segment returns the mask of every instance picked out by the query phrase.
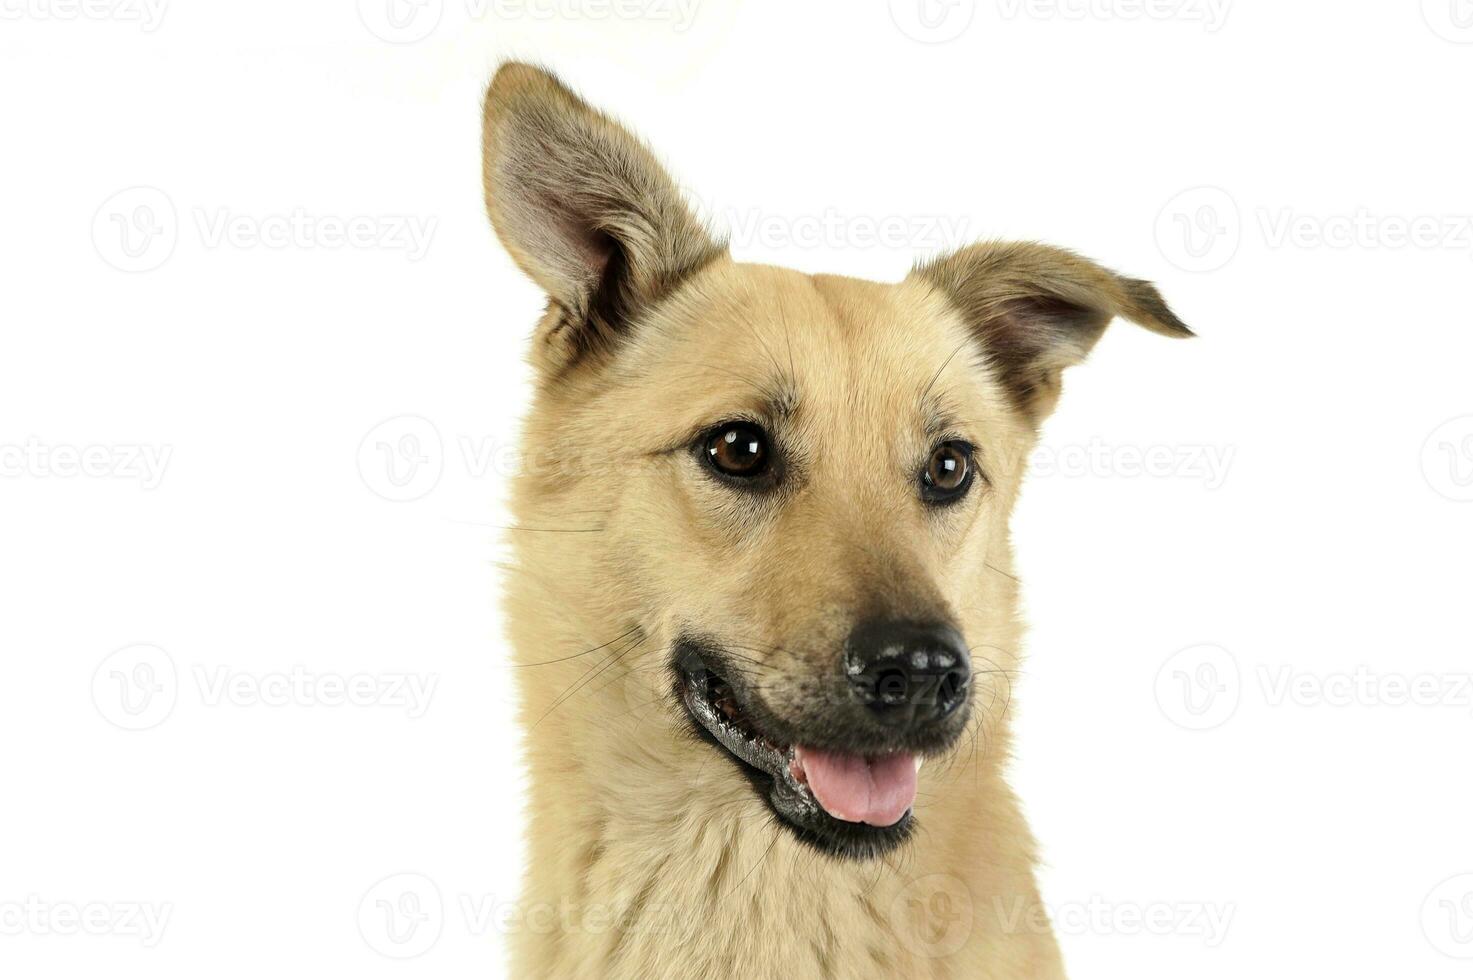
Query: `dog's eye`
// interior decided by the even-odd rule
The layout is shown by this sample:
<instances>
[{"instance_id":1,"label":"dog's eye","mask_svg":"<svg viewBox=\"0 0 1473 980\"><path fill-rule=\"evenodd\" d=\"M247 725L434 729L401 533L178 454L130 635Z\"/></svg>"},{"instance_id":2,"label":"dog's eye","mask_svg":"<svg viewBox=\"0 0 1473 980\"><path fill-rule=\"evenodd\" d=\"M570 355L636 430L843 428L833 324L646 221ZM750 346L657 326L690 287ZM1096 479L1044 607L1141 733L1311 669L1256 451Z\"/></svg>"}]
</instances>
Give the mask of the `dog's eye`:
<instances>
[{"instance_id":1,"label":"dog's eye","mask_svg":"<svg viewBox=\"0 0 1473 980\"><path fill-rule=\"evenodd\" d=\"M705 449L708 461L719 472L731 477L748 478L759 476L768 469L770 455L766 434L756 425L744 422L722 424L712 431L706 440Z\"/></svg>"},{"instance_id":2,"label":"dog's eye","mask_svg":"<svg viewBox=\"0 0 1473 980\"><path fill-rule=\"evenodd\" d=\"M937 503L950 502L960 498L969 487L973 479L974 467L972 461L973 447L966 443L958 441L948 441L939 445L933 450L921 478L923 499Z\"/></svg>"}]
</instances>

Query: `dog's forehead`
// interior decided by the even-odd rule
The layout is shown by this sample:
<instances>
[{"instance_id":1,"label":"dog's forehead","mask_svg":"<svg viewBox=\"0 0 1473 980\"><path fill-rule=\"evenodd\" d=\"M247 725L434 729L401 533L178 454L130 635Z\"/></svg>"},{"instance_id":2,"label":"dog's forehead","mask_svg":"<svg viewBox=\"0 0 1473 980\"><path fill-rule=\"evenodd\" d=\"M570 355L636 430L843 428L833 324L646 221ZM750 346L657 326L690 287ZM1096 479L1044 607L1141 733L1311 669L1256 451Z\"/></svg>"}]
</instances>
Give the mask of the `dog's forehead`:
<instances>
[{"instance_id":1,"label":"dog's forehead","mask_svg":"<svg viewBox=\"0 0 1473 980\"><path fill-rule=\"evenodd\" d=\"M744 403L765 402L780 408L799 402L811 413L876 421L962 410L982 393L984 378L972 369L980 354L964 326L932 292L912 282L889 284L828 275L809 275L782 268L728 263L701 277L665 311L651 348L645 351L647 366L667 372L673 364L690 383L689 396L698 399L735 399Z\"/></svg>"}]
</instances>

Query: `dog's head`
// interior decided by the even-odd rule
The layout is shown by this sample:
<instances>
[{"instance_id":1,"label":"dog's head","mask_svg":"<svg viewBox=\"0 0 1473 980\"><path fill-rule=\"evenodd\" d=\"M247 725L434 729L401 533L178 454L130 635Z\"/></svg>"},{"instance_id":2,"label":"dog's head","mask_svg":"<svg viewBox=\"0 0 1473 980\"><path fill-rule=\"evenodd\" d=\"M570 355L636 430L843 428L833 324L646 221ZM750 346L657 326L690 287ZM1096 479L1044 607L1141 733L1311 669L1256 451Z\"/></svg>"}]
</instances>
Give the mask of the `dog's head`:
<instances>
[{"instance_id":1,"label":"dog's head","mask_svg":"<svg viewBox=\"0 0 1473 980\"><path fill-rule=\"evenodd\" d=\"M577 605L563 613L588 649L522 651L539 664L577 660L578 671L528 690L532 720L609 685L587 675L604 668L656 679L649 712L665 712L708 743L644 746L649 753L690 762L713 751L729 757L788 828L832 853L878 855L910 834L920 760L947 755L1000 723L1015 659L1007 520L1037 424L1054 406L1063 369L1081 360L1117 314L1170 337L1191 335L1147 282L1123 278L1067 251L1031 244L978 244L926 263L894 285L735 263L695 217L645 145L542 71L516 63L500 69L485 100L484 175L489 214L504 245L551 300L533 342L539 392L525 435L528 465L518 487L521 558L540 591ZM668 728L645 726L640 738L668 738Z\"/></svg>"}]
</instances>

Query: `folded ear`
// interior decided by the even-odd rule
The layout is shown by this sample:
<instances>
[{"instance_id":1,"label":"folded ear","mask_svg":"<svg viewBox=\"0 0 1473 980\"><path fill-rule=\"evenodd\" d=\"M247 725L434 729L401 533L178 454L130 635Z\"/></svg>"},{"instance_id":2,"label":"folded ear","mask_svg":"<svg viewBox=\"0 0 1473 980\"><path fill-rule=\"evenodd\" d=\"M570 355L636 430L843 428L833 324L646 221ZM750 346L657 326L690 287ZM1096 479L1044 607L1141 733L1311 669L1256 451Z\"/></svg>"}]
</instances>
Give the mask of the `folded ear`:
<instances>
[{"instance_id":1,"label":"folded ear","mask_svg":"<svg viewBox=\"0 0 1473 980\"><path fill-rule=\"evenodd\" d=\"M549 72L521 63L507 63L498 70L486 95L483 118L483 179L488 213L500 239L520 267L547 292L551 302L540 332L539 362L556 371L584 354L609 347L639 309L663 297L683 278L726 250L724 244L714 241L686 205L674 183L645 145L612 119L588 106Z\"/></svg>"},{"instance_id":2,"label":"folded ear","mask_svg":"<svg viewBox=\"0 0 1473 980\"><path fill-rule=\"evenodd\" d=\"M1015 401L1036 423L1048 414L1058 398L1061 370L1083 361L1113 317L1120 316L1166 336L1189 337L1194 334L1168 307L1153 285L1143 280L1124 278L1069 251L1032 243L979 243L919 265L911 275L938 287L960 311L979 338Z\"/></svg>"}]
</instances>

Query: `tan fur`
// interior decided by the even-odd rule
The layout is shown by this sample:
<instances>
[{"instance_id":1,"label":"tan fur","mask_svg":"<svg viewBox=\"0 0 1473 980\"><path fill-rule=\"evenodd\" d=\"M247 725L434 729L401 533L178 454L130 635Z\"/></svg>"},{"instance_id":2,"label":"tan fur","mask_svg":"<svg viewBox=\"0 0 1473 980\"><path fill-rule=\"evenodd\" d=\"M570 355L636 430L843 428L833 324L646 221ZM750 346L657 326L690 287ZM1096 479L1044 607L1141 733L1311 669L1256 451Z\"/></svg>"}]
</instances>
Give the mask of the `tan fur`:
<instances>
[{"instance_id":1,"label":"tan fur","mask_svg":"<svg viewBox=\"0 0 1473 980\"><path fill-rule=\"evenodd\" d=\"M1122 312L1166 333L1184 331L1150 290L1055 249L979 246L891 285L735 263L692 220L645 148L538 69L513 64L501 70L487 98L487 196L492 219L514 257L552 297L533 352L541 380L522 436L527 464L514 485L515 557L506 596L531 776L528 865L513 958L516 976L1053 977L1063 973L1033 882L1034 844L1003 774L1020 638L1007 525L1042 406L1035 394L1011 389L988 345L991 334L1033 338L1045 349L1030 366L1041 382L1084 354L1096 336L1049 319L1061 302L1095 320ZM880 860L839 860L817 852L784 830L728 757L695 737L673 689L670 648L679 631L697 628L740 653L774 712L789 710L815 672L826 670L858 612L873 608L947 610L963 629L977 672L969 734L944 758L928 760L920 775L916 838ZM739 414L765 415L795 462L791 487L760 501L710 481L686 446L704 428ZM977 446L989 484L939 515L917 502L911 475L929 450L928 417L944 415ZM571 181L592 202L553 216L555 241L528 241L528 210ZM546 154L550 169L505 162L511 140L592 141ZM597 254L613 246L628 265L614 305L594 295L607 271ZM997 268L1014 270L996 304L984 298Z\"/></svg>"}]
</instances>

